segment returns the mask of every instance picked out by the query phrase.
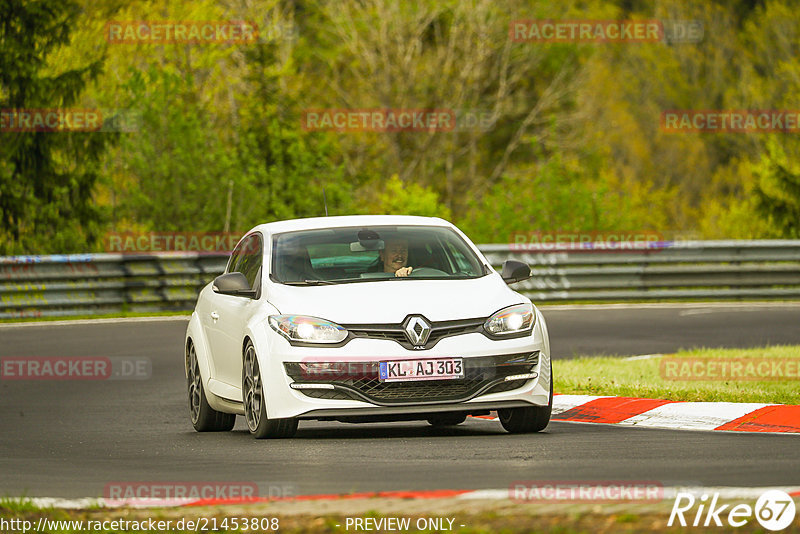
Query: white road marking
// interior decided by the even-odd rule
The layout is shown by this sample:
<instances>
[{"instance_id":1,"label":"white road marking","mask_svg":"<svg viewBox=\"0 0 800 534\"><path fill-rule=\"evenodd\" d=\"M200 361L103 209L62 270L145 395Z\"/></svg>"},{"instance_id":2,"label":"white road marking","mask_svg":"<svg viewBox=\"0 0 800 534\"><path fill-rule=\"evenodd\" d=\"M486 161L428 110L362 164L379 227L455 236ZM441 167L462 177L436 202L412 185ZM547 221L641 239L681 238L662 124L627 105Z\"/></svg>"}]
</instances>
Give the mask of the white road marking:
<instances>
[{"instance_id":1,"label":"white road marking","mask_svg":"<svg viewBox=\"0 0 800 534\"><path fill-rule=\"evenodd\" d=\"M643 360L659 358L664 356L664 354L646 354L648 355L644 355L632 356L623 358L623 360L630 361Z\"/></svg>"},{"instance_id":2,"label":"white road marking","mask_svg":"<svg viewBox=\"0 0 800 534\"><path fill-rule=\"evenodd\" d=\"M627 419L618 424L623 425L675 429L710 430L771 404L748 403L711 402L677 402L663 405Z\"/></svg>"},{"instance_id":3,"label":"white road marking","mask_svg":"<svg viewBox=\"0 0 800 534\"><path fill-rule=\"evenodd\" d=\"M769 490L780 490L790 494L800 491L800 487L715 487L693 486L663 486L663 499L674 499L680 491L699 496L718 493L722 499L757 499L760 495ZM458 495L456 499L473 500L502 500L507 499L511 500L511 488L504 489L492 489L478 490ZM564 480L562 484L566 485L576 482ZM595 485L601 486L603 481L596 481ZM593 482L584 481L585 485ZM552 483L556 481L546 481ZM555 502L551 500L547 502Z\"/></svg>"},{"instance_id":4,"label":"white road marking","mask_svg":"<svg viewBox=\"0 0 800 534\"><path fill-rule=\"evenodd\" d=\"M679 492L687 492L698 496L718 493L722 499L756 499L765 492L771 490L780 490L789 494L795 494L800 493L800 486L758 487L715 487L670 485L663 488L663 499L674 499ZM12 498L7 500L14 502L28 502L40 508L85 509L92 507L116 508L121 507L138 507L129 505L119 504L119 501L110 501L100 498L88 498L70 499L46 497L37 497L35 498ZM472 491L452 497L432 497L436 499L481 500L513 500L510 487L501 489L485 489ZM182 506L176 503L168 506ZM363 499L373 499L372 495ZM346 501L353 501L349 497Z\"/></svg>"},{"instance_id":5,"label":"white road marking","mask_svg":"<svg viewBox=\"0 0 800 534\"><path fill-rule=\"evenodd\" d=\"M679 316L688 316L708 314L714 313L719 310L708 309L707 307L702 309L692 309L684 310L679 312Z\"/></svg>"}]
</instances>

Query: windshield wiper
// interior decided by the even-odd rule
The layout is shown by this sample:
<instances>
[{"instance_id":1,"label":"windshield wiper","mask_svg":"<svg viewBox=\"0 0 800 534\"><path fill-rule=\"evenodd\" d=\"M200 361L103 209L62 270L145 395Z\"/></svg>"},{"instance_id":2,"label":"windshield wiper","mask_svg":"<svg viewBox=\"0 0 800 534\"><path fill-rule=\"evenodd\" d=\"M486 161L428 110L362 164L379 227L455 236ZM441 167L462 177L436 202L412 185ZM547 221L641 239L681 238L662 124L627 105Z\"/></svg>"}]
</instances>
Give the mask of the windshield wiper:
<instances>
[{"instance_id":1,"label":"windshield wiper","mask_svg":"<svg viewBox=\"0 0 800 534\"><path fill-rule=\"evenodd\" d=\"M335 281L322 280L316 279L306 279L308 280L297 281L293 281L281 282L287 285L299 286L312 285L333 285L339 283Z\"/></svg>"}]
</instances>

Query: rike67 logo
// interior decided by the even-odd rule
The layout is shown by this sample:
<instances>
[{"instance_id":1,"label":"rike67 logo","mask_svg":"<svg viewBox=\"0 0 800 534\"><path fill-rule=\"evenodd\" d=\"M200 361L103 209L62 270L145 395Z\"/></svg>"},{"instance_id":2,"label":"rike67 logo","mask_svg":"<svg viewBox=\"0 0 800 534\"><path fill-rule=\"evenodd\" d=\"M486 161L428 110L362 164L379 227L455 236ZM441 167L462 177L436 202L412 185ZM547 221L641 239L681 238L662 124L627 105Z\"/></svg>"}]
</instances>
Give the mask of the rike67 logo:
<instances>
[{"instance_id":1,"label":"rike67 logo","mask_svg":"<svg viewBox=\"0 0 800 534\"><path fill-rule=\"evenodd\" d=\"M772 489L765 492L757 499L754 507L748 504L719 504L720 493L714 493L709 501L709 494L704 494L697 499L694 494L686 492L678 492L667 524L669 528L677 522L680 526L707 527L715 526L722 527L726 521L730 527L740 527L746 525L754 518L765 529L771 531L779 531L785 529L793 523L796 512L795 504L791 496L784 491Z\"/></svg>"}]
</instances>

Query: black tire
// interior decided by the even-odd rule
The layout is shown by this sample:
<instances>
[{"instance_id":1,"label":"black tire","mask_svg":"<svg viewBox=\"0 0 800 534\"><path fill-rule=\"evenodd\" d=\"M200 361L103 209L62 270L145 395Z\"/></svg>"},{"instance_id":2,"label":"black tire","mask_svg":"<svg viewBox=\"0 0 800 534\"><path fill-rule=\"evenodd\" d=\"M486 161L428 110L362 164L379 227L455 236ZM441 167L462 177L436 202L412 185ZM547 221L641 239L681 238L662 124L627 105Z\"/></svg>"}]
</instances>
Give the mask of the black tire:
<instances>
[{"instance_id":1,"label":"black tire","mask_svg":"<svg viewBox=\"0 0 800 534\"><path fill-rule=\"evenodd\" d=\"M550 399L547 406L536 406L532 407L504 409L498 410L498 415L503 428L510 433L533 433L542 431L548 426L551 416L553 400L553 384L552 363L550 369Z\"/></svg>"},{"instance_id":2,"label":"black tire","mask_svg":"<svg viewBox=\"0 0 800 534\"><path fill-rule=\"evenodd\" d=\"M210 407L205 394L194 345L190 342L187 346L186 354L187 362L187 382L190 418L194 429L198 432L219 432L232 430L235 423L236 414L230 414L217 411Z\"/></svg>"},{"instance_id":3,"label":"black tire","mask_svg":"<svg viewBox=\"0 0 800 534\"><path fill-rule=\"evenodd\" d=\"M455 426L463 423L466 419L466 414L458 412L452 413L444 413L433 415L427 418L427 422L434 427L440 427Z\"/></svg>"},{"instance_id":4,"label":"black tire","mask_svg":"<svg viewBox=\"0 0 800 534\"><path fill-rule=\"evenodd\" d=\"M245 418L251 435L257 439L271 438L275 439L290 438L296 433L299 421L295 418L271 419L267 418L263 392L263 388L258 361L252 341L248 340L243 356L242 381L243 400L245 412Z\"/></svg>"}]
</instances>

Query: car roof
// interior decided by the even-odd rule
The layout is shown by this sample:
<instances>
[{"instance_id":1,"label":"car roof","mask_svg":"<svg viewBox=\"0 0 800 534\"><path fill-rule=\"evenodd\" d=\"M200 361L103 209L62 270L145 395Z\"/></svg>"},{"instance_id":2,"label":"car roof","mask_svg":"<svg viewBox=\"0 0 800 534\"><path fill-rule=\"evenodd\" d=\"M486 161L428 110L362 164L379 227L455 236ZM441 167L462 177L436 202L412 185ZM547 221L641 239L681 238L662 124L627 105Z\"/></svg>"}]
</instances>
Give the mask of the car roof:
<instances>
[{"instance_id":1,"label":"car roof","mask_svg":"<svg viewBox=\"0 0 800 534\"><path fill-rule=\"evenodd\" d=\"M418 226L435 226L453 228L452 224L440 218L402 215L353 215L351 216L337 216L309 218L286 220L267 223L256 226L250 232L259 231L265 234L271 234L303 230L365 226L395 225Z\"/></svg>"}]
</instances>

